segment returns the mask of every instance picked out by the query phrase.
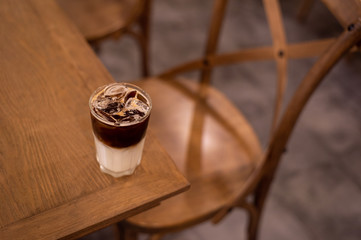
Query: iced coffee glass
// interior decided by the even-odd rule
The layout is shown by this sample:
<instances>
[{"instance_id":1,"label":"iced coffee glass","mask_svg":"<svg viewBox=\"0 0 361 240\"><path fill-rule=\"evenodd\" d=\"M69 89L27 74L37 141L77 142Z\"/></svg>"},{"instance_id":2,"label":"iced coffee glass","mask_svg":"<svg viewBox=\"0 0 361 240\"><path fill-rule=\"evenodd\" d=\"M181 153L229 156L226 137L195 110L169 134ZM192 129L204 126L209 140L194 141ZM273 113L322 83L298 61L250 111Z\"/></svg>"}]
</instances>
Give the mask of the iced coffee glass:
<instances>
[{"instance_id":1,"label":"iced coffee glass","mask_svg":"<svg viewBox=\"0 0 361 240\"><path fill-rule=\"evenodd\" d=\"M98 88L91 96L89 102L90 112L96 151L96 157L102 171L115 177L119 177L132 174L141 161L146 132L150 114L152 107L151 99L147 93L135 85L127 83L114 83Z\"/></svg>"}]
</instances>

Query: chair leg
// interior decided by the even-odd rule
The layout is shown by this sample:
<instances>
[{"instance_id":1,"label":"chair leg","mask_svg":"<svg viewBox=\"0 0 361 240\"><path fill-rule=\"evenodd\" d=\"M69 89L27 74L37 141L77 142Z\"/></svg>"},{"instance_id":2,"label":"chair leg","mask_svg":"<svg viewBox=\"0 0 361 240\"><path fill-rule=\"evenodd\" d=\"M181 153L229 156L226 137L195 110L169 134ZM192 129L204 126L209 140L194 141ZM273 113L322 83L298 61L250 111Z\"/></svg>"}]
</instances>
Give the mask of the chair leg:
<instances>
[{"instance_id":1,"label":"chair leg","mask_svg":"<svg viewBox=\"0 0 361 240\"><path fill-rule=\"evenodd\" d=\"M146 0L145 2L144 11L142 15L139 20L140 32L141 37L139 39L140 46L141 50L142 60L142 73L143 77L145 77L149 76L149 47L150 31L149 26L150 28L150 23L151 3L152 5L151 0Z\"/></svg>"},{"instance_id":2,"label":"chair leg","mask_svg":"<svg viewBox=\"0 0 361 240\"><path fill-rule=\"evenodd\" d=\"M141 68L142 76L144 77L148 77L149 75L149 69L148 64L149 66L149 61L148 50L149 52L148 45L148 41L143 34L141 35L143 35L141 39L139 39L140 41L141 60Z\"/></svg>"},{"instance_id":3,"label":"chair leg","mask_svg":"<svg viewBox=\"0 0 361 240\"><path fill-rule=\"evenodd\" d=\"M315 1L313 0L302 0L302 2L299 8L297 15L298 20L301 21L305 21Z\"/></svg>"},{"instance_id":4,"label":"chair leg","mask_svg":"<svg viewBox=\"0 0 361 240\"><path fill-rule=\"evenodd\" d=\"M161 240L163 236L162 234L153 234L149 236L148 240Z\"/></svg>"},{"instance_id":5,"label":"chair leg","mask_svg":"<svg viewBox=\"0 0 361 240\"><path fill-rule=\"evenodd\" d=\"M256 212L249 212L249 218L248 229L247 235L248 233L248 240L255 240L257 239L257 235L259 226L259 222L260 216L258 211L254 211Z\"/></svg>"},{"instance_id":6,"label":"chair leg","mask_svg":"<svg viewBox=\"0 0 361 240\"><path fill-rule=\"evenodd\" d=\"M259 184L255 191L254 195L253 204L254 208L248 210L249 214L248 235L248 239L251 240L256 240L258 235L259 230L259 226L266 198L267 198L268 192L270 188L272 180L270 179L263 179Z\"/></svg>"},{"instance_id":7,"label":"chair leg","mask_svg":"<svg viewBox=\"0 0 361 240\"><path fill-rule=\"evenodd\" d=\"M139 235L135 232L131 230L127 229L125 229L124 234L124 240L137 240L137 235Z\"/></svg>"},{"instance_id":8,"label":"chair leg","mask_svg":"<svg viewBox=\"0 0 361 240\"><path fill-rule=\"evenodd\" d=\"M88 42L95 53L98 54L100 53L100 43L97 41L91 41L93 42Z\"/></svg>"},{"instance_id":9,"label":"chair leg","mask_svg":"<svg viewBox=\"0 0 361 240\"><path fill-rule=\"evenodd\" d=\"M138 236L137 232L134 231L125 227L124 226L122 222L120 222L116 224L117 229L118 229L117 233L118 237L119 240L137 240Z\"/></svg>"}]
</instances>

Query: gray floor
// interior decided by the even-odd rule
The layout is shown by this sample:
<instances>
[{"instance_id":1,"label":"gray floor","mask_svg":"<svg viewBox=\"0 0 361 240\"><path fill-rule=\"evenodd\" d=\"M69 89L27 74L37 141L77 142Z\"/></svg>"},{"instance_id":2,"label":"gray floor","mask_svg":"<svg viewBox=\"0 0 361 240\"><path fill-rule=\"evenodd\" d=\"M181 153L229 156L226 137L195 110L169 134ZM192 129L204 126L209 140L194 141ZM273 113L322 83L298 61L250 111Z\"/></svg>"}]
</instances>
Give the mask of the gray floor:
<instances>
[{"instance_id":1,"label":"gray floor","mask_svg":"<svg viewBox=\"0 0 361 240\"><path fill-rule=\"evenodd\" d=\"M310 239L361 239L361 96L361 54L350 54L333 69L312 98L297 125L271 190L266 206L260 230L260 239L276 240L289 239L299 240ZM172 66L201 56L210 14L212 0L154 0L154 5L152 21L151 66L153 73L158 73ZM266 143L271 113L271 102L274 95L275 65L273 61L257 62L219 68L214 75L213 82L222 91L244 112L254 126L262 141ZM230 0L220 43L219 52L225 52L245 47L272 44L261 0ZM285 21L288 42L293 42L337 35L342 29L323 5L317 2L305 23L298 22L295 17L299 0L282 0L281 4L285 14ZM99 57L117 81L130 81L140 77L139 66L139 56L134 42L128 38L124 38L120 41L105 41ZM167 236L165 240L191 239L244 239L245 213L237 209L218 225L206 223L188 230ZM293 91L315 59L293 61L289 61L289 90ZM83 238L85 239L112 239L112 231L108 228Z\"/></svg>"}]
</instances>

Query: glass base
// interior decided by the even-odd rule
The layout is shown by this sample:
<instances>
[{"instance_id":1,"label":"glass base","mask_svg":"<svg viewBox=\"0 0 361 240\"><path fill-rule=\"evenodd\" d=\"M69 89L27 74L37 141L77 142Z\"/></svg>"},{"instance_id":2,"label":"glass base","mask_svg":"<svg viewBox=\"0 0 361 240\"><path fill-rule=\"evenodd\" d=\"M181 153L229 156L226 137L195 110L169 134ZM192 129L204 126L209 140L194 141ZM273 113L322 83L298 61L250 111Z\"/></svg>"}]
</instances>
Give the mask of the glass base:
<instances>
[{"instance_id":1,"label":"glass base","mask_svg":"<svg viewBox=\"0 0 361 240\"><path fill-rule=\"evenodd\" d=\"M132 169L129 169L125 171L119 172L115 172L105 168L105 167L100 164L100 170L104 173L108 174L116 178L118 178L124 176L132 175L134 173L135 169L136 168Z\"/></svg>"}]
</instances>

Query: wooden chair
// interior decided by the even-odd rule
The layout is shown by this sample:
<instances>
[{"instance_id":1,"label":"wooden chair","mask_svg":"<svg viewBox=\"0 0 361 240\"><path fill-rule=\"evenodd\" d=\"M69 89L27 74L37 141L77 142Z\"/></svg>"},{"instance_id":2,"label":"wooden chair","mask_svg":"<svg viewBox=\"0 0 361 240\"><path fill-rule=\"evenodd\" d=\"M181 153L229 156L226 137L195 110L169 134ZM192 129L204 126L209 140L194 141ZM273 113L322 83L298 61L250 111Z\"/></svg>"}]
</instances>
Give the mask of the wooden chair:
<instances>
[{"instance_id":1,"label":"wooden chair","mask_svg":"<svg viewBox=\"0 0 361 240\"><path fill-rule=\"evenodd\" d=\"M126 239L136 239L138 232L152 234L151 239L160 239L164 234L184 229L207 220L217 223L231 210L238 207L246 210L249 214L248 239L255 239L265 200L282 155L299 116L309 98L326 75L343 55L361 42L361 15L349 22L343 33L334 39L291 44L287 44L278 0L263 0L264 6L273 38L273 45L222 54L216 54L217 41L226 7L226 0L215 0L209 33L204 57L172 69L158 76L137 83L149 93L153 101L153 107L150 126L180 169L191 183L191 189L164 202L160 205L118 224ZM278 77L274 116L269 144L263 149L253 129L242 114L227 98L211 85L210 77L212 68L220 65L259 60L276 60ZM287 59L312 57L319 56L316 62L306 75L296 91L282 115L281 108L287 78L286 75ZM199 69L202 73L201 81L197 82L176 76L176 74Z\"/></svg>"},{"instance_id":2,"label":"wooden chair","mask_svg":"<svg viewBox=\"0 0 361 240\"><path fill-rule=\"evenodd\" d=\"M56 0L60 6L75 24L88 42L89 42L96 51L99 51L100 43L104 40L110 38L119 39L123 34L127 33L134 37L138 43L141 53L142 75L145 77L149 75L149 61L148 52L149 28L151 0Z\"/></svg>"},{"instance_id":3,"label":"wooden chair","mask_svg":"<svg viewBox=\"0 0 361 240\"><path fill-rule=\"evenodd\" d=\"M359 11L361 4L361 2L356 0L342 1L344 0L320 0L329 10L335 17L344 28L349 26L350 23L360 15ZM312 8L315 2L315 0L302 0L298 12L298 16L300 20L304 20L308 15Z\"/></svg>"}]
</instances>

